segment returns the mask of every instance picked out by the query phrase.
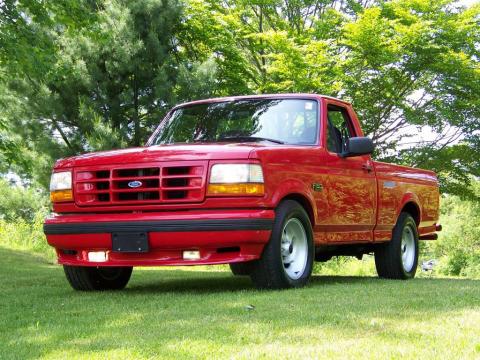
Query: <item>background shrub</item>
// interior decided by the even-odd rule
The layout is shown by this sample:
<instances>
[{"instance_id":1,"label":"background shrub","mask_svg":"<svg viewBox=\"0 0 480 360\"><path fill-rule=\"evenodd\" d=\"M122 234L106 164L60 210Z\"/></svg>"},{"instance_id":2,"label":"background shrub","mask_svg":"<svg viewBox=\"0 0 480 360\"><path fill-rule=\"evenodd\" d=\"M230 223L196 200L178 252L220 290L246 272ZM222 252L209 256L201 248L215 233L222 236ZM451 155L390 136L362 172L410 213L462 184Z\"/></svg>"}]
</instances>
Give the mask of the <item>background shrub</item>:
<instances>
[{"instance_id":1,"label":"background shrub","mask_svg":"<svg viewBox=\"0 0 480 360\"><path fill-rule=\"evenodd\" d=\"M438 271L445 275L479 277L480 273L480 206L478 203L461 199L455 196L444 196L441 202L441 211L440 222L444 229L439 233L439 237L438 241L427 242L426 251L439 260L439 264Z\"/></svg>"},{"instance_id":2,"label":"background shrub","mask_svg":"<svg viewBox=\"0 0 480 360\"><path fill-rule=\"evenodd\" d=\"M48 210L48 200L44 191L31 187L24 188L24 187L14 185L10 185L8 181L0 178L0 219L10 222L20 219L30 223L34 221L37 213L46 213Z\"/></svg>"},{"instance_id":3,"label":"background shrub","mask_svg":"<svg viewBox=\"0 0 480 360\"><path fill-rule=\"evenodd\" d=\"M14 185L10 185L7 181L0 179L0 245L10 249L15 249L32 251L43 255L49 260L54 261L55 257L54 250L47 243L43 231L43 223L45 216L49 213L48 199L45 193L32 187L26 188Z\"/></svg>"}]
</instances>

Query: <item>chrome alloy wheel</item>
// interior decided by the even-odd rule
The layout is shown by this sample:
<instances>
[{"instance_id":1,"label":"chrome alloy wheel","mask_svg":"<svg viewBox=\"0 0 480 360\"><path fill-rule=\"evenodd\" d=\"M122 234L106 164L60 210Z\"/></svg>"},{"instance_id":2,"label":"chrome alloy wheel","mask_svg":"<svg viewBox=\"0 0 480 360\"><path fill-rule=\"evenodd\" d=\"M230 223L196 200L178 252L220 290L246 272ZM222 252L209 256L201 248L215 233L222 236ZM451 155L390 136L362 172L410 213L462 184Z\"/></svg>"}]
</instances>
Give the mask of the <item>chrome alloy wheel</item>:
<instances>
[{"instance_id":1,"label":"chrome alloy wheel","mask_svg":"<svg viewBox=\"0 0 480 360\"><path fill-rule=\"evenodd\" d=\"M403 267L406 272L411 272L415 261L415 253L416 251L414 235L412 230L410 226L406 226L403 230L401 244L401 249L402 261Z\"/></svg>"},{"instance_id":2,"label":"chrome alloy wheel","mask_svg":"<svg viewBox=\"0 0 480 360\"><path fill-rule=\"evenodd\" d=\"M281 245L281 253L284 270L290 279L295 280L300 278L304 273L308 258L308 245L306 232L302 223L298 218L290 218L285 224L282 232Z\"/></svg>"}]
</instances>

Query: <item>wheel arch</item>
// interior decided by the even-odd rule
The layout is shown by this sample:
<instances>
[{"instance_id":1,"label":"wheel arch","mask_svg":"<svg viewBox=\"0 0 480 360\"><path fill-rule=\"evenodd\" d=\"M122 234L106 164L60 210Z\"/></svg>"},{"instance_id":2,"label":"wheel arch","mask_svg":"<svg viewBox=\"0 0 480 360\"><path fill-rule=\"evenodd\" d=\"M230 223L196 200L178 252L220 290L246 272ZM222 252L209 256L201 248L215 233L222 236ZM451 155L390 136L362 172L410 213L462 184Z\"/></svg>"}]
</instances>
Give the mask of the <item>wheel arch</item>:
<instances>
[{"instance_id":1,"label":"wheel arch","mask_svg":"<svg viewBox=\"0 0 480 360\"><path fill-rule=\"evenodd\" d=\"M286 200L292 200L298 202L305 210L306 211L312 225L313 227L315 223L315 212L310 200L305 196L299 193L291 193L286 195L280 199L279 203Z\"/></svg>"},{"instance_id":2,"label":"wheel arch","mask_svg":"<svg viewBox=\"0 0 480 360\"><path fill-rule=\"evenodd\" d=\"M294 200L301 204L307 213L313 228L314 224L315 226L317 215L317 209L315 200L310 185L301 179L295 178L287 178L276 187L271 199L273 207L277 207L283 200Z\"/></svg>"},{"instance_id":3,"label":"wheel arch","mask_svg":"<svg viewBox=\"0 0 480 360\"><path fill-rule=\"evenodd\" d=\"M414 219L417 226L417 228L420 224L421 218L421 213L420 208L416 202L412 200L410 200L403 204L403 205L398 215L398 216L403 212L409 213L413 218Z\"/></svg>"}]
</instances>

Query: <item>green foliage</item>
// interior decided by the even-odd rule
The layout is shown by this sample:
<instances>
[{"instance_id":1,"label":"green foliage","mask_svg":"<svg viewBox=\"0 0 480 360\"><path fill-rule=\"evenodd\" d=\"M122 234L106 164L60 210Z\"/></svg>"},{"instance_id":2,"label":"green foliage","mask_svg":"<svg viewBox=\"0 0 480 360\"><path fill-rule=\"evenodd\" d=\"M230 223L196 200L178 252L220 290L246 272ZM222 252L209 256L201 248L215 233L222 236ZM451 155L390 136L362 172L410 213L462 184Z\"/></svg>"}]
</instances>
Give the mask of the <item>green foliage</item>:
<instances>
[{"instance_id":1,"label":"green foliage","mask_svg":"<svg viewBox=\"0 0 480 360\"><path fill-rule=\"evenodd\" d=\"M177 54L174 36L180 23L181 6L177 0L160 1L156 0L128 1L38 1L7 2L0 4L0 12L8 14L0 24L3 45L0 49L3 70L0 82L0 96L4 92L14 98L13 102L3 101L2 124L8 124L9 137L2 136L0 142L0 153L13 165L13 155L20 152L10 146L10 141L19 135L24 152L20 158L29 159L28 152L47 161L27 161L16 166L41 183L46 184L53 160L57 158L100 149L140 145L156 126L166 111L176 100L176 80L180 60ZM24 52L31 52L26 56L17 56Z\"/></svg>"},{"instance_id":2,"label":"green foliage","mask_svg":"<svg viewBox=\"0 0 480 360\"><path fill-rule=\"evenodd\" d=\"M55 257L54 250L46 243L43 231L43 222L49 210L48 198L44 192L33 187L24 188L16 185L11 185L6 181L0 178L0 246L6 247L10 249L19 249L31 251L38 253L53 261Z\"/></svg>"},{"instance_id":3,"label":"green foliage","mask_svg":"<svg viewBox=\"0 0 480 360\"><path fill-rule=\"evenodd\" d=\"M330 260L326 262L318 262L314 263L314 274L323 275L362 276L377 276L373 256L366 255L360 260L350 257L334 257Z\"/></svg>"},{"instance_id":4,"label":"green foliage","mask_svg":"<svg viewBox=\"0 0 480 360\"><path fill-rule=\"evenodd\" d=\"M374 139L378 159L435 170L439 175L443 192L479 200L471 188L471 175L480 177L479 154L480 148L480 65L480 3L464 9L454 0L335 1L331 0L189 0L182 2L178 0L78 0L45 1L35 0L8 1L0 2L0 101L2 105L0 139L0 171L11 167L46 185L49 170L54 159L87 151L142 144L168 109L177 102L214 96L274 92L312 92L338 96L351 101L357 110L365 132ZM423 141L415 137L417 129L428 125L439 136Z\"/></svg>"},{"instance_id":5,"label":"green foliage","mask_svg":"<svg viewBox=\"0 0 480 360\"><path fill-rule=\"evenodd\" d=\"M440 259L439 271L446 275L459 275L479 278L480 274L480 204L460 199L454 196L447 196L442 199L440 224L441 223L444 230L440 233L438 241L428 243L428 248L436 258ZM476 191L479 191L479 182L475 182Z\"/></svg>"},{"instance_id":6,"label":"green foliage","mask_svg":"<svg viewBox=\"0 0 480 360\"><path fill-rule=\"evenodd\" d=\"M203 62L182 63L179 68L176 87L176 97L180 100L195 100L218 96L219 94L218 69L214 58L210 57Z\"/></svg>"},{"instance_id":7,"label":"green foliage","mask_svg":"<svg viewBox=\"0 0 480 360\"><path fill-rule=\"evenodd\" d=\"M480 91L479 43L480 39L480 4L463 10L452 0L433 1L423 0L407 0L362 2L348 1L226 1L221 4L212 0L189 2L183 38L197 45L185 44L186 54L197 59L205 59L213 53L217 62L222 91L230 94L260 92L313 92L339 96L352 102L359 114L366 134L372 137L377 146L377 159L432 169L439 173L442 191L476 199L470 187L470 175L478 176L480 169L478 157L480 125L480 103L477 95ZM415 138L416 128L427 125L439 134L434 140L422 141Z\"/></svg>"},{"instance_id":8,"label":"green foliage","mask_svg":"<svg viewBox=\"0 0 480 360\"><path fill-rule=\"evenodd\" d=\"M103 3L104 8L97 12L97 21L86 27L81 29L80 33L67 33L58 40L65 47L58 57L56 72L50 85L63 105L59 114L73 121L73 127L78 128L79 135L90 135L95 128L91 126L93 120L100 118L114 130L130 145L141 145L146 135L145 130L151 130L165 112L167 105L172 103L172 89L176 73L173 61L175 51L173 43L173 35L179 20L179 6L176 1L155 1L146 0L133 2L117 1L107 1Z\"/></svg>"},{"instance_id":9,"label":"green foliage","mask_svg":"<svg viewBox=\"0 0 480 360\"><path fill-rule=\"evenodd\" d=\"M0 122L0 171L6 172L9 169L10 165L18 159L18 144L16 143L12 134L10 134L6 126Z\"/></svg>"},{"instance_id":10,"label":"green foliage","mask_svg":"<svg viewBox=\"0 0 480 360\"><path fill-rule=\"evenodd\" d=\"M23 151L21 139L13 130L9 123L10 117L18 114L22 110L16 107L18 104L15 97L4 87L0 86L0 108L4 109L0 113L0 172L6 172L15 165L21 164L25 168L29 168L30 164L26 158L22 157L22 153Z\"/></svg>"},{"instance_id":11,"label":"green foliage","mask_svg":"<svg viewBox=\"0 0 480 360\"><path fill-rule=\"evenodd\" d=\"M57 258L54 249L48 245L43 234L43 225L45 213L43 212L37 212L32 221L27 221L21 218L18 218L10 222L0 219L0 246L9 249L27 250L30 252L36 253L52 262Z\"/></svg>"},{"instance_id":12,"label":"green foliage","mask_svg":"<svg viewBox=\"0 0 480 360\"><path fill-rule=\"evenodd\" d=\"M7 222L13 222L17 220L20 220L26 223L32 223L36 219L46 215L48 208L48 203L47 198L44 193L34 189L33 187L25 188L13 185L9 185L7 181L0 179L0 219L4 220Z\"/></svg>"}]
</instances>

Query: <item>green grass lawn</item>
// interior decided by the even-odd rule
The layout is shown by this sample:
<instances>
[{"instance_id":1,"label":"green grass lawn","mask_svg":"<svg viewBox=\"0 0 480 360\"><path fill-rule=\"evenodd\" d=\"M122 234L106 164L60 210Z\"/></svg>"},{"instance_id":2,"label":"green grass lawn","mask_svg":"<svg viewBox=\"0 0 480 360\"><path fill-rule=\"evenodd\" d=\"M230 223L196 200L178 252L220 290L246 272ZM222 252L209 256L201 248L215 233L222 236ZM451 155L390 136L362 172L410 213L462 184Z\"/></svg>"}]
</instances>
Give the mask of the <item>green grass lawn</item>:
<instances>
[{"instance_id":1,"label":"green grass lawn","mask_svg":"<svg viewBox=\"0 0 480 360\"><path fill-rule=\"evenodd\" d=\"M264 358L385 358L466 359L480 358L480 280L419 278L408 282L380 280L372 277L315 276L307 288L287 291L254 291L248 278L235 278L227 271L206 271L193 268L167 269L136 269L127 288L120 292L86 293L73 292L64 278L63 269L29 253L0 248L0 359L66 358L102 359L149 358L233 358L237 359ZM254 310L247 310L246 305L254 305Z\"/></svg>"}]
</instances>

